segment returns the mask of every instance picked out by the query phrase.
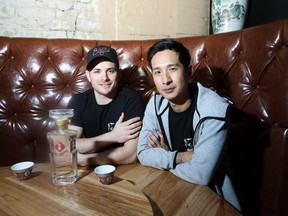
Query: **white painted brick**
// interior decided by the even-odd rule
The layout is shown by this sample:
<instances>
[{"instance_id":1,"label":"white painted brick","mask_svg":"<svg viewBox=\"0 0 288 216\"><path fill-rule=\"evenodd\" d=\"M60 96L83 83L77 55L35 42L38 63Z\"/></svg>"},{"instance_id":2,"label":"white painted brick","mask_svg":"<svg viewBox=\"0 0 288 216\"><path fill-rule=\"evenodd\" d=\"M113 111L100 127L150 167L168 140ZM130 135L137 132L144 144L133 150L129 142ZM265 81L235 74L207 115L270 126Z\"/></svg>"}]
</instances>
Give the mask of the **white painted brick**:
<instances>
[{"instance_id":1,"label":"white painted brick","mask_svg":"<svg viewBox=\"0 0 288 216\"><path fill-rule=\"evenodd\" d=\"M74 7L73 1L57 1L56 6L57 9L65 11L68 10L72 10Z\"/></svg>"},{"instance_id":2,"label":"white painted brick","mask_svg":"<svg viewBox=\"0 0 288 216\"><path fill-rule=\"evenodd\" d=\"M45 26L51 26L50 30L60 30L61 32L62 25L61 27L61 22L58 21L60 20L54 19L38 18L37 20L39 29L43 29L41 30L45 29Z\"/></svg>"},{"instance_id":3,"label":"white painted brick","mask_svg":"<svg viewBox=\"0 0 288 216\"><path fill-rule=\"evenodd\" d=\"M67 38L67 33L64 31L42 31L41 36L43 38Z\"/></svg>"},{"instance_id":4,"label":"white painted brick","mask_svg":"<svg viewBox=\"0 0 288 216\"><path fill-rule=\"evenodd\" d=\"M51 18L55 17L55 10L51 10L47 8L48 9L41 8L37 8L35 11L35 8L17 8L16 11L16 15L20 17L25 17L32 18L30 17L37 18Z\"/></svg>"},{"instance_id":5,"label":"white painted brick","mask_svg":"<svg viewBox=\"0 0 288 216\"><path fill-rule=\"evenodd\" d=\"M148 0L144 1L126 0L22 0L0 0L0 35L7 36L22 37L73 38L88 39L93 38L109 40L152 39L166 37L170 37L196 35L207 35L209 31L209 12L210 0Z\"/></svg>"},{"instance_id":6,"label":"white painted brick","mask_svg":"<svg viewBox=\"0 0 288 216\"><path fill-rule=\"evenodd\" d=\"M14 17L15 15L15 9L10 7L8 7L4 5L2 7L0 4L0 9L1 13L0 14L0 18L10 17Z\"/></svg>"},{"instance_id":7,"label":"white painted brick","mask_svg":"<svg viewBox=\"0 0 288 216\"><path fill-rule=\"evenodd\" d=\"M26 8L31 8L35 7L36 3L37 0L1 0L1 4L4 4L10 7L15 8L23 8L28 7Z\"/></svg>"}]
</instances>

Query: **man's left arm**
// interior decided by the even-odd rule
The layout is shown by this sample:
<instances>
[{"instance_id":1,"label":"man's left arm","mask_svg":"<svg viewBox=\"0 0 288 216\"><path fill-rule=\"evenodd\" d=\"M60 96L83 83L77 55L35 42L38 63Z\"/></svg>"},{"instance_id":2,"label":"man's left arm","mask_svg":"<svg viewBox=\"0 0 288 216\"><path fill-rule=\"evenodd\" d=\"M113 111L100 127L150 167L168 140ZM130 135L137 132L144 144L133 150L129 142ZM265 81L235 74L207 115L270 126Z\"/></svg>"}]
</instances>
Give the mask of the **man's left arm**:
<instances>
[{"instance_id":1,"label":"man's left arm","mask_svg":"<svg viewBox=\"0 0 288 216\"><path fill-rule=\"evenodd\" d=\"M203 123L198 131L195 131L195 136L196 142L194 147L193 156L191 160L185 163L176 164L178 165L175 168L170 170L173 174L183 179L192 183L203 185L208 185L213 175L219 160L222 154L227 133L227 130L225 121L212 119L208 119Z\"/></svg>"},{"instance_id":2,"label":"man's left arm","mask_svg":"<svg viewBox=\"0 0 288 216\"><path fill-rule=\"evenodd\" d=\"M123 164L127 164L136 163L137 161L137 157L136 153L137 145L138 138L127 141L123 145L123 146L118 147L109 149L101 152L88 154L82 154L78 153L78 164L81 166L93 165L112 164L118 165Z\"/></svg>"}]
</instances>

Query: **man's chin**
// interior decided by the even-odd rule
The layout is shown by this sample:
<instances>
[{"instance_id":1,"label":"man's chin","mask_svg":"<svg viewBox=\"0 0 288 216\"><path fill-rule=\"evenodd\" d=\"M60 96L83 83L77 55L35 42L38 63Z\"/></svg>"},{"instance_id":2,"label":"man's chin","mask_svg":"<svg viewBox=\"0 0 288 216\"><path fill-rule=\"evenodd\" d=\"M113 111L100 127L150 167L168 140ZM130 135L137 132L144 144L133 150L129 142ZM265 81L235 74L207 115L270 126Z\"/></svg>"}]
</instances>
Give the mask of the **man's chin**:
<instances>
[{"instance_id":1,"label":"man's chin","mask_svg":"<svg viewBox=\"0 0 288 216\"><path fill-rule=\"evenodd\" d=\"M172 93L168 93L162 92L161 95L168 100L169 100L169 101L174 99L175 97L176 96Z\"/></svg>"}]
</instances>

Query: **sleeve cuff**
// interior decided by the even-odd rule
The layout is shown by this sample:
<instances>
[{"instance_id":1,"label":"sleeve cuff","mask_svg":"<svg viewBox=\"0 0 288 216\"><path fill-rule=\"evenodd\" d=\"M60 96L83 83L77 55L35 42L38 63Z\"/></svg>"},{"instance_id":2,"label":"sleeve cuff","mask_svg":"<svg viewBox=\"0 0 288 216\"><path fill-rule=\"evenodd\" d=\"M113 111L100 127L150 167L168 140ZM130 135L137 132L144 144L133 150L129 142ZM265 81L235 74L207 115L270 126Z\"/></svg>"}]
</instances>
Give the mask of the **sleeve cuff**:
<instances>
[{"instance_id":1,"label":"sleeve cuff","mask_svg":"<svg viewBox=\"0 0 288 216\"><path fill-rule=\"evenodd\" d=\"M175 169L175 168L177 164L176 165L176 160L178 153L178 151L176 151L174 158L173 165L173 169Z\"/></svg>"}]
</instances>

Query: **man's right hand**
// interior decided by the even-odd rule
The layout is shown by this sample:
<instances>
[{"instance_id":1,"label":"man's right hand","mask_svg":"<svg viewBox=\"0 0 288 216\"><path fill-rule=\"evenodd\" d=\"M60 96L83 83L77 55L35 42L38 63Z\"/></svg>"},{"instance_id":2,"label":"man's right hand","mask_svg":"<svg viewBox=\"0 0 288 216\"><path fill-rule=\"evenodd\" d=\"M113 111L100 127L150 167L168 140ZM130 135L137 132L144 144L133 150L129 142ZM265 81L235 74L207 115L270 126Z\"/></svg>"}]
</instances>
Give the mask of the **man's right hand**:
<instances>
[{"instance_id":1,"label":"man's right hand","mask_svg":"<svg viewBox=\"0 0 288 216\"><path fill-rule=\"evenodd\" d=\"M185 152L178 152L176 158L176 164L183 163L185 163L191 160L193 156L194 152L194 150L193 149L189 149Z\"/></svg>"},{"instance_id":2,"label":"man's right hand","mask_svg":"<svg viewBox=\"0 0 288 216\"><path fill-rule=\"evenodd\" d=\"M112 131L110 132L115 142L120 143L124 143L128 141L129 140L137 138L140 132L142 124L140 117L135 117L130 119L126 121L122 121L124 120L124 113L121 113L121 115L115 125Z\"/></svg>"}]
</instances>

